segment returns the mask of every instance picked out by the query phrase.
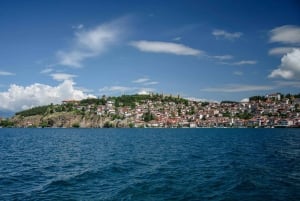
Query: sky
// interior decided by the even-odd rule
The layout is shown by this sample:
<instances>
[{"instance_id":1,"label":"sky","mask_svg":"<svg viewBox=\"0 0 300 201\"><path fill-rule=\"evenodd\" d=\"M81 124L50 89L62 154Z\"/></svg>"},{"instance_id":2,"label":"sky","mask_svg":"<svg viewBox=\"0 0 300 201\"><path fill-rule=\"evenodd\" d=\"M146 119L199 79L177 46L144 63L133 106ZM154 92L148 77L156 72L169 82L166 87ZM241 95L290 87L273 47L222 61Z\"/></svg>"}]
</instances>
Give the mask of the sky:
<instances>
[{"instance_id":1,"label":"sky","mask_svg":"<svg viewBox=\"0 0 300 201\"><path fill-rule=\"evenodd\" d=\"M54 0L32 1L0 0L0 111L17 111L27 109L35 106L61 102L62 100L81 99L90 97L117 96L124 94L143 94L156 93L171 94L202 101L242 100L253 95L264 95L277 92L294 94L300 92L300 2L291 0L255 0L251 1L225 0L194 0L110 1L84 1Z\"/></svg>"}]
</instances>

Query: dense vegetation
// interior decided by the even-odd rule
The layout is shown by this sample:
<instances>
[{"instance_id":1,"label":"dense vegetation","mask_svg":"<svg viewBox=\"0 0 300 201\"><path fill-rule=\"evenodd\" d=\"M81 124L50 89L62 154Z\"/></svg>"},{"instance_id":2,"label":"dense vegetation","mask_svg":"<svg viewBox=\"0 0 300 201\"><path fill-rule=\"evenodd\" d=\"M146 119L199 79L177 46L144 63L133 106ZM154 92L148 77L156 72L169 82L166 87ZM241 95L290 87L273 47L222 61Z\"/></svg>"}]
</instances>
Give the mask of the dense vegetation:
<instances>
[{"instance_id":1,"label":"dense vegetation","mask_svg":"<svg viewBox=\"0 0 300 201\"><path fill-rule=\"evenodd\" d=\"M188 100L181 98L178 95L177 97L171 96L165 96L161 94L143 95L136 94L134 95L124 95L117 97L109 97L108 100L112 100L116 102L115 103L116 107L121 106L129 106L133 108L135 107L135 103L143 103L146 101L154 101L169 102L173 102L177 104L183 104L188 105Z\"/></svg>"},{"instance_id":2,"label":"dense vegetation","mask_svg":"<svg viewBox=\"0 0 300 201\"><path fill-rule=\"evenodd\" d=\"M225 101L221 101L221 104L237 104L239 102L226 100Z\"/></svg>"},{"instance_id":3,"label":"dense vegetation","mask_svg":"<svg viewBox=\"0 0 300 201\"><path fill-rule=\"evenodd\" d=\"M143 114L143 119L146 123L147 122L151 121L155 119L155 117L150 111L149 109L147 112Z\"/></svg>"},{"instance_id":4,"label":"dense vegetation","mask_svg":"<svg viewBox=\"0 0 300 201\"><path fill-rule=\"evenodd\" d=\"M236 118L237 117L241 119L246 119L247 120L252 118L253 116L253 115L247 112L243 112L245 113L240 113L236 114Z\"/></svg>"},{"instance_id":5,"label":"dense vegetation","mask_svg":"<svg viewBox=\"0 0 300 201\"><path fill-rule=\"evenodd\" d=\"M40 106L36 107L26 110L19 112L16 113L16 115L19 115L24 117L36 115L41 115L45 114L49 106Z\"/></svg>"},{"instance_id":6,"label":"dense vegetation","mask_svg":"<svg viewBox=\"0 0 300 201\"><path fill-rule=\"evenodd\" d=\"M251 101L266 101L267 100L265 96L253 96L248 99Z\"/></svg>"},{"instance_id":7,"label":"dense vegetation","mask_svg":"<svg viewBox=\"0 0 300 201\"><path fill-rule=\"evenodd\" d=\"M0 123L0 127L13 127L14 125L14 123L12 121L8 120L1 120Z\"/></svg>"}]
</instances>

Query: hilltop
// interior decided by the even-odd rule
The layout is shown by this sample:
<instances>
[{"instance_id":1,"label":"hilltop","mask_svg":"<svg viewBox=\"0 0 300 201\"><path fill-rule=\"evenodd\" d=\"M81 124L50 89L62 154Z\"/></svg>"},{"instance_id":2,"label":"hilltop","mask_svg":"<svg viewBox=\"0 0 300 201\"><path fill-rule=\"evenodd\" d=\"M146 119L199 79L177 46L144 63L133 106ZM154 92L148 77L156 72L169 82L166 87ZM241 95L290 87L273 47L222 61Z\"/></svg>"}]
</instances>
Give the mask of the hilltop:
<instances>
[{"instance_id":1,"label":"hilltop","mask_svg":"<svg viewBox=\"0 0 300 201\"><path fill-rule=\"evenodd\" d=\"M64 127L68 128L73 127L89 128L128 127L224 127L271 127L275 126L288 127L298 127L300 124L300 95L285 95L277 93L264 96L254 96L249 98L249 102L222 101L221 103L211 102L202 102L184 99L179 96L165 96L161 94L141 95L124 95L117 97L106 97L86 99L80 101L72 100L65 100L61 104L41 106L18 112L11 118L2 120L0 126L5 127Z\"/></svg>"}]
</instances>

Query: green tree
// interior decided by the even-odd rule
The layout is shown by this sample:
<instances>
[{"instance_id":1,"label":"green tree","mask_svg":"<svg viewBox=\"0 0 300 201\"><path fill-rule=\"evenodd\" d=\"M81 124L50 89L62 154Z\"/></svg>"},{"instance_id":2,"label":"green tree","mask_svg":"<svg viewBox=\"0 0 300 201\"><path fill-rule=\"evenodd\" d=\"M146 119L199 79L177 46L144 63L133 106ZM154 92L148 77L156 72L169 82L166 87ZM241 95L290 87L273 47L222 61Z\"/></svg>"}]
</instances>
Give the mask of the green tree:
<instances>
[{"instance_id":1,"label":"green tree","mask_svg":"<svg viewBox=\"0 0 300 201\"><path fill-rule=\"evenodd\" d=\"M146 122L148 122L155 119L154 115L150 112L150 110L147 111L147 112L143 114L143 120Z\"/></svg>"},{"instance_id":2,"label":"green tree","mask_svg":"<svg viewBox=\"0 0 300 201\"><path fill-rule=\"evenodd\" d=\"M106 121L103 126L103 128L112 128L113 126L111 122L107 121Z\"/></svg>"},{"instance_id":3,"label":"green tree","mask_svg":"<svg viewBox=\"0 0 300 201\"><path fill-rule=\"evenodd\" d=\"M72 126L74 128L80 128L80 124L78 123L73 123Z\"/></svg>"},{"instance_id":4,"label":"green tree","mask_svg":"<svg viewBox=\"0 0 300 201\"><path fill-rule=\"evenodd\" d=\"M14 123L12 121L8 120L1 120L0 122L0 126L3 127L14 127Z\"/></svg>"}]
</instances>

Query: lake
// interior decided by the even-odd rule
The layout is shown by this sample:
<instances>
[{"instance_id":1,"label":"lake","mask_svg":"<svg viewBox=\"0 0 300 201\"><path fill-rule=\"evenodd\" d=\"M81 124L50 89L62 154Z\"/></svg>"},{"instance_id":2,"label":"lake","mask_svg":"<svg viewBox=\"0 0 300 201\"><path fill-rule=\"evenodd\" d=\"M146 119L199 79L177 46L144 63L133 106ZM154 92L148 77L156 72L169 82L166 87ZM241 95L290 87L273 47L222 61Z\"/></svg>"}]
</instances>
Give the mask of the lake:
<instances>
[{"instance_id":1,"label":"lake","mask_svg":"<svg viewBox=\"0 0 300 201\"><path fill-rule=\"evenodd\" d=\"M0 132L0 200L151 200L155 201L164 200L211 200L215 201L228 200L300 200L300 129L294 129L6 129L2 128Z\"/></svg>"}]
</instances>

